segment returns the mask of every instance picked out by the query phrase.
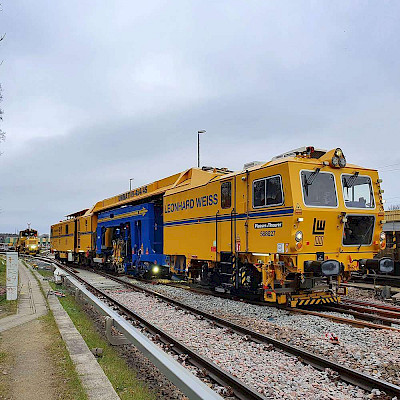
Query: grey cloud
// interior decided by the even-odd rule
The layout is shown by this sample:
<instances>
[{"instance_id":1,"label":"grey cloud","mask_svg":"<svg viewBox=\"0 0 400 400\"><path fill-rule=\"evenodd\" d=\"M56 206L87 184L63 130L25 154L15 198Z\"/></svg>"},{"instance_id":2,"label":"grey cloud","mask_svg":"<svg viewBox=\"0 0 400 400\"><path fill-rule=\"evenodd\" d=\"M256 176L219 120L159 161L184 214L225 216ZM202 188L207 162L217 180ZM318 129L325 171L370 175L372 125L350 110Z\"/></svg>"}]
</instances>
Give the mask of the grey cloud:
<instances>
[{"instance_id":1,"label":"grey cloud","mask_svg":"<svg viewBox=\"0 0 400 400\"><path fill-rule=\"evenodd\" d=\"M5 61L1 68L0 81L4 88L5 129L8 135L0 161L0 231L23 227L27 221L47 232L49 225L67 213L90 206L98 200L126 190L131 177L140 185L194 165L196 161L196 130L205 128L208 133L201 138L203 164L239 169L246 161L267 159L288 149L308 144L326 148L342 146L350 162L373 167L399 162L397 155L387 150L399 146L399 46L400 30L396 18L400 10L399 3L338 3L315 1L248 2L236 0L216 2L186 1L116 2L31 2L23 0L4 5L4 10L0 15L8 38L0 48ZM398 172L386 169L383 173L387 198L400 196L397 181Z\"/></svg>"}]
</instances>

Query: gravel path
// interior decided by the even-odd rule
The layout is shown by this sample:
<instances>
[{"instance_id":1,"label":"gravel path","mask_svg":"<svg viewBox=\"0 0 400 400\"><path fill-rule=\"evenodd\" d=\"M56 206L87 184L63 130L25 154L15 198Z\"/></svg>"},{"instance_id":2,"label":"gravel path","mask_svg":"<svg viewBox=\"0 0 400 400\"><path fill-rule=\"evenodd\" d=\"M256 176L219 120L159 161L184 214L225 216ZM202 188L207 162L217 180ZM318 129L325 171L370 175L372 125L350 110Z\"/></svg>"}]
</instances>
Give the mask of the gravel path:
<instances>
[{"instance_id":1,"label":"gravel path","mask_svg":"<svg viewBox=\"0 0 400 400\"><path fill-rule=\"evenodd\" d=\"M320 372L299 362L296 357L289 356L269 346L248 341L244 337L231 332L229 330L216 327L209 322L145 294L136 292L107 291L110 295L130 308L140 315L176 337L184 343L211 360L224 369L254 388L268 399L303 399L307 398L322 399L359 399L368 398L366 392L337 380L332 371Z\"/></svg>"},{"instance_id":2,"label":"gravel path","mask_svg":"<svg viewBox=\"0 0 400 400\"><path fill-rule=\"evenodd\" d=\"M306 349L340 363L400 386L400 332L362 328L357 328L349 325L341 324L320 317L291 313L271 307L253 305L237 301L197 294L187 290L164 285L150 285L143 283L138 283L189 305L225 318L257 331ZM339 344L335 345L326 338L326 333L331 333L339 338Z\"/></svg>"}]
</instances>

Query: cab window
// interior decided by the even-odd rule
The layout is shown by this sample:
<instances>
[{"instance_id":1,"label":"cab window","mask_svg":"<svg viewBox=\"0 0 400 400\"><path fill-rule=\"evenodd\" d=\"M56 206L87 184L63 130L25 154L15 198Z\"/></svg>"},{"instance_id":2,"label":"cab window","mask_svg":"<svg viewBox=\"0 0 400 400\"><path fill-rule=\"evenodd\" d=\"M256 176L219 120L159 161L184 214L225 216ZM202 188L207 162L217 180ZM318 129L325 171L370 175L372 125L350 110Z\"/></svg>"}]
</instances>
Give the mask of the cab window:
<instances>
[{"instance_id":1,"label":"cab window","mask_svg":"<svg viewBox=\"0 0 400 400\"><path fill-rule=\"evenodd\" d=\"M313 171L301 171L301 178L304 202L306 206L321 207L337 207L338 203L334 175L329 172L320 172L320 168Z\"/></svg>"},{"instance_id":2,"label":"cab window","mask_svg":"<svg viewBox=\"0 0 400 400\"><path fill-rule=\"evenodd\" d=\"M65 227L65 233L68 234L69 228L68 224L66 224Z\"/></svg>"},{"instance_id":3,"label":"cab window","mask_svg":"<svg viewBox=\"0 0 400 400\"><path fill-rule=\"evenodd\" d=\"M343 194L346 207L351 208L375 208L374 199L371 178L368 176L360 176L357 174L352 175L348 174L343 174L342 176Z\"/></svg>"},{"instance_id":4,"label":"cab window","mask_svg":"<svg viewBox=\"0 0 400 400\"><path fill-rule=\"evenodd\" d=\"M270 206L283 205L283 194L281 176L274 176L272 177L265 178L253 181L253 206L254 208Z\"/></svg>"},{"instance_id":5,"label":"cab window","mask_svg":"<svg viewBox=\"0 0 400 400\"><path fill-rule=\"evenodd\" d=\"M232 203L231 182L229 181L230 182L225 182L221 184L221 208L225 209L230 208L231 208Z\"/></svg>"}]
</instances>

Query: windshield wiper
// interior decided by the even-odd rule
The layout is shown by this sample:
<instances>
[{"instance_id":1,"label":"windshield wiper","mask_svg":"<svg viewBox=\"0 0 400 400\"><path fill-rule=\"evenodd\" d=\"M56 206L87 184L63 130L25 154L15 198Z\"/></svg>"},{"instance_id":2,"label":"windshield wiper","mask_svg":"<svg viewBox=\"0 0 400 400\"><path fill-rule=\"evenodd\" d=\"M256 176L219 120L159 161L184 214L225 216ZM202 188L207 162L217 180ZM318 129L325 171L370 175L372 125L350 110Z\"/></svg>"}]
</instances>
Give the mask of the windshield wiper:
<instances>
[{"instance_id":1,"label":"windshield wiper","mask_svg":"<svg viewBox=\"0 0 400 400\"><path fill-rule=\"evenodd\" d=\"M359 172L357 171L351 176L347 179L345 179L345 187L348 189L352 188L354 185L359 174Z\"/></svg>"},{"instance_id":2,"label":"windshield wiper","mask_svg":"<svg viewBox=\"0 0 400 400\"><path fill-rule=\"evenodd\" d=\"M361 246L365 243L363 243L367 235L371 229L374 225L375 220L372 221L374 222L372 222L367 230L361 239L361 241L358 247L358 250L360 250Z\"/></svg>"},{"instance_id":3,"label":"windshield wiper","mask_svg":"<svg viewBox=\"0 0 400 400\"><path fill-rule=\"evenodd\" d=\"M308 188L313 182L320 171L320 168L316 168L308 177L308 178L305 177L303 185L304 189L305 187L306 194L308 197Z\"/></svg>"}]
</instances>

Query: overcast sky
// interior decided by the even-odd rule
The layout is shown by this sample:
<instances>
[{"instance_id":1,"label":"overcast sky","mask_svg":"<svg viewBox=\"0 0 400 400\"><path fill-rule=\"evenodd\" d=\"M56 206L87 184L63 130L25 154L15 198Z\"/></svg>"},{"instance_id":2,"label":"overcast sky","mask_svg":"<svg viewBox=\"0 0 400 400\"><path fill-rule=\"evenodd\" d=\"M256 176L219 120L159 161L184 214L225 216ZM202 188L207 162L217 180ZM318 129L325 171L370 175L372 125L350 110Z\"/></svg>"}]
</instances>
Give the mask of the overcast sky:
<instances>
[{"instance_id":1,"label":"overcast sky","mask_svg":"<svg viewBox=\"0 0 400 400\"><path fill-rule=\"evenodd\" d=\"M91 206L97 201L129 189L129 179L134 177L134 185L138 186L196 165L196 130L207 129L201 139L202 165L224 166L237 170L251 160L267 160L279 153L304 145L329 149L341 146L349 162L381 169L387 205L400 203L400 23L400 1L284 1L252 0L95 1L3 0L3 10L0 14L0 31L7 34L0 46L0 79L3 89L4 120L1 126L7 133L6 141L0 145L0 232L20 230L29 222L42 233L68 213Z\"/></svg>"}]
</instances>

